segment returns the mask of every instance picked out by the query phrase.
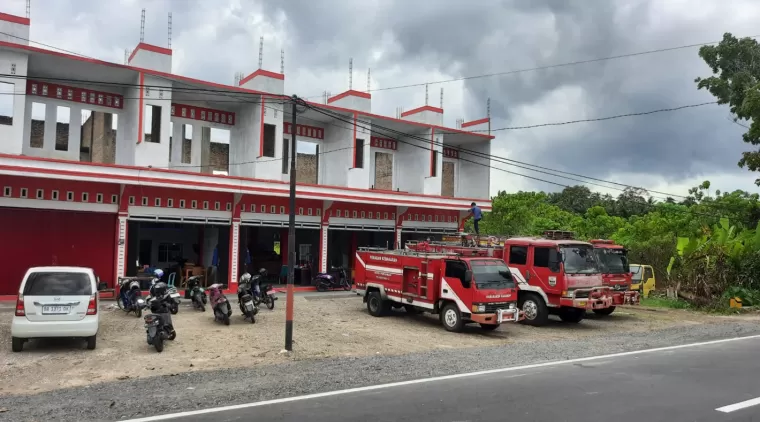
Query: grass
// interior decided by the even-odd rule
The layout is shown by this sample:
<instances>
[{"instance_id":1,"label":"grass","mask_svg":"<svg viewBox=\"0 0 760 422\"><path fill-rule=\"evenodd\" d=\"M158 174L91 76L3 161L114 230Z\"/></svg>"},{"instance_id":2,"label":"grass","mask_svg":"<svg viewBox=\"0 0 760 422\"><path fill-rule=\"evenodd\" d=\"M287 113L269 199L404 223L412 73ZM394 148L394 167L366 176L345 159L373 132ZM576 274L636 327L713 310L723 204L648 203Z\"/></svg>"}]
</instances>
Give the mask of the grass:
<instances>
[{"instance_id":1,"label":"grass","mask_svg":"<svg viewBox=\"0 0 760 422\"><path fill-rule=\"evenodd\" d=\"M645 306L661 308L680 309L688 309L692 306L687 302L682 300L676 299L671 299L659 297L653 298L641 298L641 305Z\"/></svg>"}]
</instances>

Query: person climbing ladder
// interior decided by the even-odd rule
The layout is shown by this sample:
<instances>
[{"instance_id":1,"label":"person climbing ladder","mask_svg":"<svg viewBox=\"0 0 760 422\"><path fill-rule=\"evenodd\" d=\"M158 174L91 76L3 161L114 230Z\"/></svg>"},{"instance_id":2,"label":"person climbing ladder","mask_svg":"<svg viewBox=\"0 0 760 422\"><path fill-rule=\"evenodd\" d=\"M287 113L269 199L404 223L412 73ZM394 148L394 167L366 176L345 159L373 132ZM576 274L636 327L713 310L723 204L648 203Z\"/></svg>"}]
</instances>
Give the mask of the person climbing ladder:
<instances>
[{"instance_id":1,"label":"person climbing ladder","mask_svg":"<svg viewBox=\"0 0 760 422\"><path fill-rule=\"evenodd\" d=\"M479 240L479 222L482 218L482 213L481 209L477 206L475 202L472 202L470 211L473 217L474 225L474 229L476 234L477 235Z\"/></svg>"}]
</instances>

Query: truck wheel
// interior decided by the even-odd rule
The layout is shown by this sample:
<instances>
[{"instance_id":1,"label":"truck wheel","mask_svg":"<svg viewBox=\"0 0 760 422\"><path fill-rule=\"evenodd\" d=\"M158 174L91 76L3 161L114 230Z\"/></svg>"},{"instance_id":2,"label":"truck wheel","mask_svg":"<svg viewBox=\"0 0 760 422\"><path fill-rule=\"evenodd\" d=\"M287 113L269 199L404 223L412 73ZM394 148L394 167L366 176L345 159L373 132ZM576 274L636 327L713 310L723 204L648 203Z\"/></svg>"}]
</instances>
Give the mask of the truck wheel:
<instances>
[{"instance_id":1,"label":"truck wheel","mask_svg":"<svg viewBox=\"0 0 760 422\"><path fill-rule=\"evenodd\" d=\"M462 319L461 314L457 307L451 303L447 303L443 308L440 314L440 319L442 324L447 331L456 332L461 332L464 326L464 322Z\"/></svg>"},{"instance_id":2,"label":"truck wheel","mask_svg":"<svg viewBox=\"0 0 760 422\"><path fill-rule=\"evenodd\" d=\"M574 308L560 308L558 315L563 322L574 323L579 323L584 319L585 315L585 310Z\"/></svg>"},{"instance_id":3,"label":"truck wheel","mask_svg":"<svg viewBox=\"0 0 760 422\"><path fill-rule=\"evenodd\" d=\"M611 307L600 309L594 309L593 312L598 315L606 316L612 314L616 308L616 306L609 306Z\"/></svg>"},{"instance_id":4,"label":"truck wheel","mask_svg":"<svg viewBox=\"0 0 760 422\"><path fill-rule=\"evenodd\" d=\"M369 314L375 317L380 317L385 316L391 307L391 303L382 299L379 291L373 291L368 294L367 307Z\"/></svg>"},{"instance_id":5,"label":"truck wheel","mask_svg":"<svg viewBox=\"0 0 760 422\"><path fill-rule=\"evenodd\" d=\"M521 322L528 325L537 326L542 326L546 324L548 320L548 309L543 299L539 296L535 294L527 294L519 298L518 303L518 307L524 311L525 319Z\"/></svg>"},{"instance_id":6,"label":"truck wheel","mask_svg":"<svg viewBox=\"0 0 760 422\"><path fill-rule=\"evenodd\" d=\"M483 330L488 331L492 331L496 330L499 326L499 324L483 324L481 323L480 325Z\"/></svg>"}]
</instances>

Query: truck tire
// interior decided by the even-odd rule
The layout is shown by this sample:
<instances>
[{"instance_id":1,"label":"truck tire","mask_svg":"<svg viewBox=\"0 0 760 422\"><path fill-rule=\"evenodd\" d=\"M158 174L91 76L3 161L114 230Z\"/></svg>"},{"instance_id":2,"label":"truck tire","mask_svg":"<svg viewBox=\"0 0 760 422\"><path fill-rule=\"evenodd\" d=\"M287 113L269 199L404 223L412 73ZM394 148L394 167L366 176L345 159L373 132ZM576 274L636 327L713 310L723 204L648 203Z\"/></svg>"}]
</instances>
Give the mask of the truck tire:
<instances>
[{"instance_id":1,"label":"truck tire","mask_svg":"<svg viewBox=\"0 0 760 422\"><path fill-rule=\"evenodd\" d=\"M533 326L542 326L546 324L549 316L547 306L543 299L538 294L528 293L521 296L518 301L518 307L525 313L525 319L521 323Z\"/></svg>"},{"instance_id":2,"label":"truck tire","mask_svg":"<svg viewBox=\"0 0 760 422\"><path fill-rule=\"evenodd\" d=\"M442 324L447 331L454 332L461 332L464 326L464 322L458 309L453 303L447 303L443 308L440 314L440 319Z\"/></svg>"},{"instance_id":3,"label":"truck tire","mask_svg":"<svg viewBox=\"0 0 760 422\"><path fill-rule=\"evenodd\" d=\"M373 291L368 293L367 306L369 314L375 317L381 317L387 314L391 307L391 303L388 301L382 299L382 297L378 291Z\"/></svg>"},{"instance_id":4,"label":"truck tire","mask_svg":"<svg viewBox=\"0 0 760 422\"><path fill-rule=\"evenodd\" d=\"M598 315L607 316L613 313L616 308L616 306L609 306L611 307L600 309L594 309L593 312Z\"/></svg>"},{"instance_id":5,"label":"truck tire","mask_svg":"<svg viewBox=\"0 0 760 422\"><path fill-rule=\"evenodd\" d=\"M563 322L572 323L579 323L584 319L585 315L585 310L581 309L573 308L560 308L558 315Z\"/></svg>"}]
</instances>

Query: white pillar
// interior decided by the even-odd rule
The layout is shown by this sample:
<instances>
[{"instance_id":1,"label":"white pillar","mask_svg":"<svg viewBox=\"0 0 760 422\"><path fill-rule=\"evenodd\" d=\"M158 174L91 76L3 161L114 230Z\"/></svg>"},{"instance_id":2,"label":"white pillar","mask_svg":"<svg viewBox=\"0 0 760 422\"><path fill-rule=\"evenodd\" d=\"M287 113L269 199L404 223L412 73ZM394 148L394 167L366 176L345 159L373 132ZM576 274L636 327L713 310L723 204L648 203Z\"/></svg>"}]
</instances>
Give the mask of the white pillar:
<instances>
[{"instance_id":1,"label":"white pillar","mask_svg":"<svg viewBox=\"0 0 760 422\"><path fill-rule=\"evenodd\" d=\"M116 268L114 281L114 287L118 286L118 278L126 276L126 254L127 232L127 215L119 215L117 223L117 245ZM133 240L137 242L137 239Z\"/></svg>"},{"instance_id":2,"label":"white pillar","mask_svg":"<svg viewBox=\"0 0 760 422\"><path fill-rule=\"evenodd\" d=\"M239 219L233 219L231 227L229 253L228 273L229 275L228 289L233 292L237 292L239 259L239 247L240 223Z\"/></svg>"},{"instance_id":3,"label":"white pillar","mask_svg":"<svg viewBox=\"0 0 760 422\"><path fill-rule=\"evenodd\" d=\"M320 231L321 241L320 252L320 272L327 272L327 259L328 253L327 249L328 245L328 224L322 224Z\"/></svg>"},{"instance_id":4,"label":"white pillar","mask_svg":"<svg viewBox=\"0 0 760 422\"><path fill-rule=\"evenodd\" d=\"M43 150L48 151L54 151L57 135L57 107L51 104L45 104L45 113L43 145Z\"/></svg>"}]
</instances>

